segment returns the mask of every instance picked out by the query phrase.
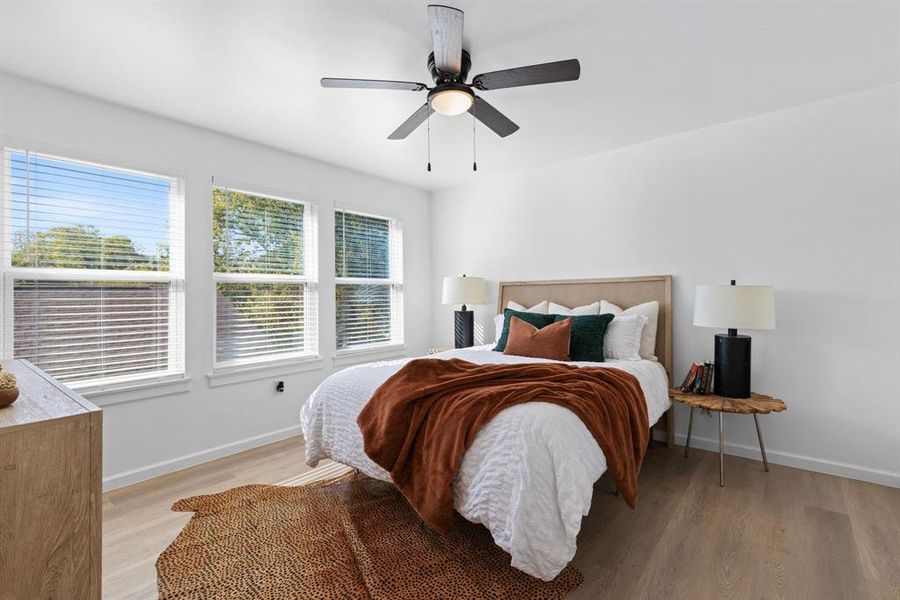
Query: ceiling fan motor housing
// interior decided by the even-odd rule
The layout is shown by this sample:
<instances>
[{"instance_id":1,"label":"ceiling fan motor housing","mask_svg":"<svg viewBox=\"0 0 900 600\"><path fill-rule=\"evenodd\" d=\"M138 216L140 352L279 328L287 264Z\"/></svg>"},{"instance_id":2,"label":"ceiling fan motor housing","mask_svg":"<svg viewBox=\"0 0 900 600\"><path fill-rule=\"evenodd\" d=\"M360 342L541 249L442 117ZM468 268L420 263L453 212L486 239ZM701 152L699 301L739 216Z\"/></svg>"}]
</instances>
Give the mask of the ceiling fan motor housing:
<instances>
[{"instance_id":1,"label":"ceiling fan motor housing","mask_svg":"<svg viewBox=\"0 0 900 600\"><path fill-rule=\"evenodd\" d=\"M434 53L430 53L428 57L427 66L429 72L436 85L439 85L447 83L464 84L471 67L471 61L469 52L464 49L461 52L461 68L459 73L444 73L438 70L435 64Z\"/></svg>"}]
</instances>

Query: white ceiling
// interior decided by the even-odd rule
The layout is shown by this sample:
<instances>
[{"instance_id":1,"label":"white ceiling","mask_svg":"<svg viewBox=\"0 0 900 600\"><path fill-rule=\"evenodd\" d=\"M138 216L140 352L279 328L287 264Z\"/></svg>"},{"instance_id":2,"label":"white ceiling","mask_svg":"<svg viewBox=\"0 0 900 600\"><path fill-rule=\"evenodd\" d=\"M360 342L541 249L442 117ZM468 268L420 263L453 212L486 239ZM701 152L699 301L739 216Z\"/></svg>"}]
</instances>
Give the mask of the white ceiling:
<instances>
[{"instance_id":1,"label":"white ceiling","mask_svg":"<svg viewBox=\"0 0 900 600\"><path fill-rule=\"evenodd\" d=\"M424 64L431 44L425 20L425 2L35 1L0 0L0 70L420 187L434 189L468 182L484 173L523 169L900 80L900 4L896 2L752 2L730 3L678 2L450 2L465 11L465 47L472 53L473 73L576 57L581 60L582 78L576 82L485 92L483 96L521 126L520 131L502 140L479 124L477 131L479 173L473 175L471 116L433 117L431 135L432 174L425 173L425 127L403 141L389 141L385 137L424 101L424 93L320 88L321 76L413 80L431 84Z\"/></svg>"}]
</instances>

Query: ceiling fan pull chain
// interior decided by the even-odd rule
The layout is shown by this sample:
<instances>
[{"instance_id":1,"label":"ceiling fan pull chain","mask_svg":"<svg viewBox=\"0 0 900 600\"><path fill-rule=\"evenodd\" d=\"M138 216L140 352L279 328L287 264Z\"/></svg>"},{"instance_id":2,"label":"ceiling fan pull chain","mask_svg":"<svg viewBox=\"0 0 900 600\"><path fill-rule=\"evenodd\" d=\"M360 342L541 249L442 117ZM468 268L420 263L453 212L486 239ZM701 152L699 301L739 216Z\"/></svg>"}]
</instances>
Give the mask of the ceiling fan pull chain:
<instances>
[{"instance_id":1,"label":"ceiling fan pull chain","mask_svg":"<svg viewBox=\"0 0 900 600\"><path fill-rule=\"evenodd\" d=\"M430 113L427 119L427 172L431 172L432 168L430 158Z\"/></svg>"},{"instance_id":2,"label":"ceiling fan pull chain","mask_svg":"<svg viewBox=\"0 0 900 600\"><path fill-rule=\"evenodd\" d=\"M476 132L474 110L473 106L472 119L472 124L473 146L473 172L477 172L477 162L476 139Z\"/></svg>"}]
</instances>

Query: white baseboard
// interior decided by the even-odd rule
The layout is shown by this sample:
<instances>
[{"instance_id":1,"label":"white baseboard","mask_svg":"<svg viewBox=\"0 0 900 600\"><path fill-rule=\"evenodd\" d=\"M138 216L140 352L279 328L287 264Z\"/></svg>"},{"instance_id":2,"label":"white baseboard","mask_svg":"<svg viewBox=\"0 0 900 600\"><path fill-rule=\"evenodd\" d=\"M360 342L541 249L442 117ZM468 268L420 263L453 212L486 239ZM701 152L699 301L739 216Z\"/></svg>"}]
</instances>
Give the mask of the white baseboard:
<instances>
[{"instance_id":1,"label":"white baseboard","mask_svg":"<svg viewBox=\"0 0 900 600\"><path fill-rule=\"evenodd\" d=\"M767 449L767 457L770 463L778 464L806 470L844 477L900 488L900 473L893 472L815 458L774 450ZM759 446L725 443L725 454L762 461ZM691 447L718 453L719 446L717 440L692 436ZM676 433L675 438L678 445L685 445L686 434Z\"/></svg>"},{"instance_id":2,"label":"white baseboard","mask_svg":"<svg viewBox=\"0 0 900 600\"><path fill-rule=\"evenodd\" d=\"M300 426L297 425L241 440L135 469L104 477L103 482L103 491L105 492L193 466L219 458L296 436L301 434ZM302 463L302 456L298 456L298 461Z\"/></svg>"},{"instance_id":3,"label":"white baseboard","mask_svg":"<svg viewBox=\"0 0 900 600\"><path fill-rule=\"evenodd\" d=\"M301 434L300 427L296 425L157 463L105 477L102 482L104 492L149 479L243 451L268 444ZM849 464L825 460L769 449L766 454L771 463L860 480L900 488L900 473L868 468ZM758 446L726 443L725 450L726 454L757 460L761 460ZM718 453L718 440L692 436L691 447ZM684 445L686 434L676 433L675 438L677 444Z\"/></svg>"}]
</instances>

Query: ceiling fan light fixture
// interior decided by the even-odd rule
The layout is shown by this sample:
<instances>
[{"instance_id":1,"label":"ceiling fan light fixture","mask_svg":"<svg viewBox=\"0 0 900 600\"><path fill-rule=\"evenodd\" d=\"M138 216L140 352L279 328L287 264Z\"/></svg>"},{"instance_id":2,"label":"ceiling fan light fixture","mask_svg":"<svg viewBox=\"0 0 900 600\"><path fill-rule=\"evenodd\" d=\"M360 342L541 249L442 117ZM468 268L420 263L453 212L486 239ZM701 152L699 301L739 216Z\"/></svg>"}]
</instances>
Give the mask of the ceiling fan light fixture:
<instances>
[{"instance_id":1,"label":"ceiling fan light fixture","mask_svg":"<svg viewBox=\"0 0 900 600\"><path fill-rule=\"evenodd\" d=\"M474 96L470 90L464 86L449 86L443 89L439 88L432 91L429 95L428 101L432 109L437 113L448 116L454 116L467 112L474 102Z\"/></svg>"}]
</instances>

